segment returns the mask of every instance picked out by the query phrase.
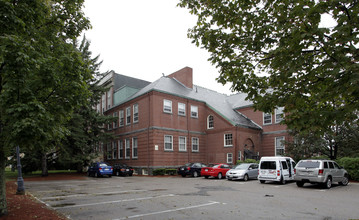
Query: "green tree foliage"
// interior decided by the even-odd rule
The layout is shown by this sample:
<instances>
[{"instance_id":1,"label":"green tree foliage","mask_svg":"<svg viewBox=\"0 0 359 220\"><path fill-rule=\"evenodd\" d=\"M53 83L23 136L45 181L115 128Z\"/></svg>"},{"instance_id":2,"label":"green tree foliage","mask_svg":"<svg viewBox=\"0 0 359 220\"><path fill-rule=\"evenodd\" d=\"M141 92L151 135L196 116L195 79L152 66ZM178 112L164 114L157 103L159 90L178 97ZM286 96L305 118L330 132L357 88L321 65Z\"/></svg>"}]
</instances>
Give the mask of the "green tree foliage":
<instances>
[{"instance_id":1,"label":"green tree foliage","mask_svg":"<svg viewBox=\"0 0 359 220\"><path fill-rule=\"evenodd\" d=\"M290 128L303 132L313 132L324 133L328 127L358 118L353 112L359 109L359 29L359 1L329 0L324 1L294 0L225 0L221 1L213 0L180 0L179 6L189 9L191 14L196 15L198 19L196 26L189 30L189 36L195 44L209 51L211 55L209 60L218 67L220 74L217 80L222 83L232 83L232 89L247 93L249 99L253 101L257 109L266 112L270 112L277 106L284 106L288 115L285 122ZM330 17L335 21L328 26L322 23L324 15Z\"/></svg>"},{"instance_id":2,"label":"green tree foliage","mask_svg":"<svg viewBox=\"0 0 359 220\"><path fill-rule=\"evenodd\" d=\"M81 8L84 0L73 0L69 1L57 0L34 0L30 1L8 0L0 0L0 175L0 215L4 215L7 211L6 202L4 172L6 157L11 149L18 145L22 148L45 150L58 142L67 132L64 126L75 106L88 97L86 80L92 76L83 61L80 53L74 48L72 43L80 34L84 30L89 28L89 21L85 18Z\"/></svg>"},{"instance_id":3,"label":"green tree foliage","mask_svg":"<svg viewBox=\"0 0 359 220\"><path fill-rule=\"evenodd\" d=\"M96 147L99 147L101 143L105 142L112 137L111 134L105 132L107 128L106 125L114 121L113 117L100 114L94 108L102 96L109 88L103 85L99 85L99 81L107 74L100 73L99 68L102 62L98 62L99 56L91 59L91 52L89 49L90 43L84 37L81 43L78 47L82 55L83 59L91 71L93 77L87 81L89 89L90 95L72 114L71 118L66 125L70 132L63 141L59 156L59 162L63 164L73 165L75 164L78 172L81 172L84 166L88 165L89 161L99 155L97 150L96 152Z\"/></svg>"}]
</instances>

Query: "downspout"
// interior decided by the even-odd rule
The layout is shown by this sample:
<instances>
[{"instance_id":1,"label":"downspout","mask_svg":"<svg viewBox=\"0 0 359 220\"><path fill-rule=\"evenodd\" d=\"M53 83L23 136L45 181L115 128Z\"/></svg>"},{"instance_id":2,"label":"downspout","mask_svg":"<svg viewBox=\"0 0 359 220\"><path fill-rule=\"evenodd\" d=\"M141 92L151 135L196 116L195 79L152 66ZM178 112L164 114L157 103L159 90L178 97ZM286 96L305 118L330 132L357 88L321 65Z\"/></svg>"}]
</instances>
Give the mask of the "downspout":
<instances>
[{"instance_id":1,"label":"downspout","mask_svg":"<svg viewBox=\"0 0 359 220\"><path fill-rule=\"evenodd\" d=\"M188 161L186 162L190 162L190 152L192 148L190 147L192 147L191 144L191 140L189 128L189 120L191 112L190 112L191 110L189 106L189 101L187 98L187 111L189 108L189 112L188 110L186 115L187 121L187 132L189 145L188 145L189 147L187 155L188 155Z\"/></svg>"},{"instance_id":2,"label":"downspout","mask_svg":"<svg viewBox=\"0 0 359 220\"><path fill-rule=\"evenodd\" d=\"M149 141L150 139L150 134L151 118L151 108L150 93L148 93L148 122L147 139L147 158L148 156L147 161L147 169L149 172L150 164L150 145Z\"/></svg>"},{"instance_id":3,"label":"downspout","mask_svg":"<svg viewBox=\"0 0 359 220\"><path fill-rule=\"evenodd\" d=\"M236 138L235 149L234 157L235 155L235 163L233 164L236 164L239 156L239 142L238 131L238 127L236 124L235 134ZM239 159L241 159L240 157Z\"/></svg>"}]
</instances>

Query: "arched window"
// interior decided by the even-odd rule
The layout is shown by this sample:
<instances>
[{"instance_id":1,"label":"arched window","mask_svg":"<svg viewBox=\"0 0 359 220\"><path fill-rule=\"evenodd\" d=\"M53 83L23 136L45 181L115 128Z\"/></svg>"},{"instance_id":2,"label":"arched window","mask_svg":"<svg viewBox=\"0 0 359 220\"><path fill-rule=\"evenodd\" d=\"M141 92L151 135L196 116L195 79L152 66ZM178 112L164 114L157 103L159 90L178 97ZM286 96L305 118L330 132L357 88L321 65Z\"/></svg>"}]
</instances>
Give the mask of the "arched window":
<instances>
[{"instance_id":1,"label":"arched window","mask_svg":"<svg viewBox=\"0 0 359 220\"><path fill-rule=\"evenodd\" d=\"M214 127L214 117L211 115L209 115L207 119L207 128L209 129L213 129Z\"/></svg>"}]
</instances>

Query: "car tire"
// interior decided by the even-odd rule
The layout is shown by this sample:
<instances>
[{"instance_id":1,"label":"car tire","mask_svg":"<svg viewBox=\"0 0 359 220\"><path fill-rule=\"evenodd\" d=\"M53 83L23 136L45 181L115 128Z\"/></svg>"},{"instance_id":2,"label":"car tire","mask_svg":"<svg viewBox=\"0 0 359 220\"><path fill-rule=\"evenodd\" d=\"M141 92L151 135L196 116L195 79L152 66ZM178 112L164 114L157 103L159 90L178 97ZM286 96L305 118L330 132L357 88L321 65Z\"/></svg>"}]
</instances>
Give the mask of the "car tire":
<instances>
[{"instance_id":1,"label":"car tire","mask_svg":"<svg viewBox=\"0 0 359 220\"><path fill-rule=\"evenodd\" d=\"M207 179L210 177L208 176L203 176Z\"/></svg>"},{"instance_id":2,"label":"car tire","mask_svg":"<svg viewBox=\"0 0 359 220\"><path fill-rule=\"evenodd\" d=\"M324 184L324 188L329 189L331 188L332 184L332 178L329 176L325 182Z\"/></svg>"},{"instance_id":3,"label":"car tire","mask_svg":"<svg viewBox=\"0 0 359 220\"><path fill-rule=\"evenodd\" d=\"M132 176L134 174L129 174L129 176Z\"/></svg>"},{"instance_id":4,"label":"car tire","mask_svg":"<svg viewBox=\"0 0 359 220\"><path fill-rule=\"evenodd\" d=\"M300 181L297 181L296 184L298 187L303 187L304 186L304 182Z\"/></svg>"},{"instance_id":5,"label":"car tire","mask_svg":"<svg viewBox=\"0 0 359 220\"><path fill-rule=\"evenodd\" d=\"M218 179L222 179L223 178L222 173L218 173L218 177L217 175Z\"/></svg>"},{"instance_id":6,"label":"car tire","mask_svg":"<svg viewBox=\"0 0 359 220\"><path fill-rule=\"evenodd\" d=\"M197 171L194 171L193 173L193 177L198 177L199 175Z\"/></svg>"},{"instance_id":7,"label":"car tire","mask_svg":"<svg viewBox=\"0 0 359 220\"><path fill-rule=\"evenodd\" d=\"M244 181L248 181L249 179L249 178L248 174L245 174L243 179Z\"/></svg>"},{"instance_id":8,"label":"car tire","mask_svg":"<svg viewBox=\"0 0 359 220\"><path fill-rule=\"evenodd\" d=\"M340 183L339 181L339 185L345 186L348 185L349 181L349 177L346 173L346 175L344 175L343 179Z\"/></svg>"},{"instance_id":9,"label":"car tire","mask_svg":"<svg viewBox=\"0 0 359 220\"><path fill-rule=\"evenodd\" d=\"M109 175L109 178L113 177L111 176L113 175Z\"/></svg>"},{"instance_id":10,"label":"car tire","mask_svg":"<svg viewBox=\"0 0 359 220\"><path fill-rule=\"evenodd\" d=\"M265 180L260 180L260 183L264 184L265 182Z\"/></svg>"},{"instance_id":11,"label":"car tire","mask_svg":"<svg viewBox=\"0 0 359 220\"><path fill-rule=\"evenodd\" d=\"M186 175L184 174L182 174L182 177L186 177Z\"/></svg>"},{"instance_id":12,"label":"car tire","mask_svg":"<svg viewBox=\"0 0 359 220\"><path fill-rule=\"evenodd\" d=\"M280 182L280 184L285 185L286 183L286 181L282 175Z\"/></svg>"}]
</instances>

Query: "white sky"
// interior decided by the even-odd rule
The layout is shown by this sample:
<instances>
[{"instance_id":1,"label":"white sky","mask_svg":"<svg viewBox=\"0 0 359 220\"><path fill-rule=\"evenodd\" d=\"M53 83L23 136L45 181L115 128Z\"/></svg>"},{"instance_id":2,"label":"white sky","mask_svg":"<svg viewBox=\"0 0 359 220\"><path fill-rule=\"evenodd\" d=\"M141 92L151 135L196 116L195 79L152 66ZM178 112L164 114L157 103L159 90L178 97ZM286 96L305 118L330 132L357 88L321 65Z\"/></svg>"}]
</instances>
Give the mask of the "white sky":
<instances>
[{"instance_id":1,"label":"white sky","mask_svg":"<svg viewBox=\"0 0 359 220\"><path fill-rule=\"evenodd\" d=\"M230 85L223 85L216 82L215 78L219 76L217 69L207 60L210 57L208 52L195 46L187 36L187 30L195 25L196 21L196 17L190 14L188 10L183 8L177 7L178 0L85 0L85 6L84 10L85 16L89 18L93 28L85 33L87 38L91 43L90 49L94 55L100 55L100 60L104 60L100 71L114 70L117 73L145 80L152 82L160 78L163 74L168 75L186 66L193 68L193 84L201 86L221 93L230 94Z\"/></svg>"}]
</instances>

